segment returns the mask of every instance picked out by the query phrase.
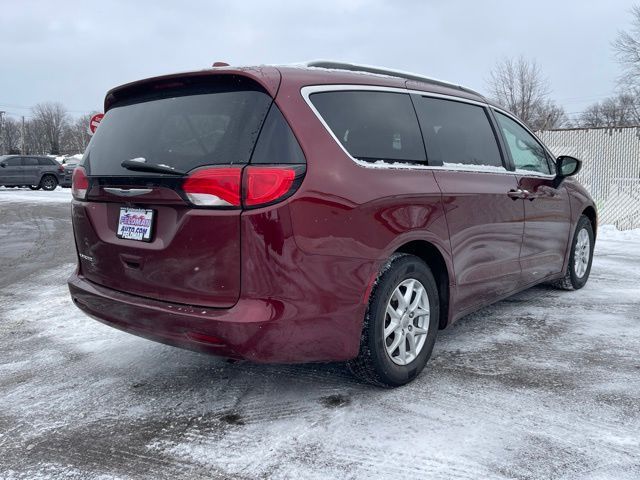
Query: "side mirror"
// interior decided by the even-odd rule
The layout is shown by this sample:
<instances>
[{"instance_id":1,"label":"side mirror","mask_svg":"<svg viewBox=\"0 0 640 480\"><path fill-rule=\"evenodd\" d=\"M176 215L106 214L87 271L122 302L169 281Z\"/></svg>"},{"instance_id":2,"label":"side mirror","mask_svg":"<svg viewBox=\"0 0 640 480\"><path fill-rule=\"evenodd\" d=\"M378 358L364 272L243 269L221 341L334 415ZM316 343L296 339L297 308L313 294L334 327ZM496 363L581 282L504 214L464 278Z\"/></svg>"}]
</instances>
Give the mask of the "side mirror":
<instances>
[{"instance_id":1,"label":"side mirror","mask_svg":"<svg viewBox=\"0 0 640 480\"><path fill-rule=\"evenodd\" d=\"M556 161L556 177L554 183L556 187L567 177L576 175L580 171L582 164L580 160L574 157L568 156L563 155L558 157Z\"/></svg>"},{"instance_id":2,"label":"side mirror","mask_svg":"<svg viewBox=\"0 0 640 480\"><path fill-rule=\"evenodd\" d=\"M0 162L0 167L4 168L6 167L6 163L4 162Z\"/></svg>"}]
</instances>

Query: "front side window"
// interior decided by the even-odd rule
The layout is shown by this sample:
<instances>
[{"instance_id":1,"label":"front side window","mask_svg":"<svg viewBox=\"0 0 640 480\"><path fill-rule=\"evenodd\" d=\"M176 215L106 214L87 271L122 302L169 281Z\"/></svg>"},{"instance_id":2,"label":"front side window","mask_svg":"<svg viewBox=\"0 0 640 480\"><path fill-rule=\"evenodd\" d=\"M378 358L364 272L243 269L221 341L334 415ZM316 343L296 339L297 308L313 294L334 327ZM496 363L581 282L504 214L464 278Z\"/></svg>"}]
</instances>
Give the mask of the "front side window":
<instances>
[{"instance_id":1,"label":"front side window","mask_svg":"<svg viewBox=\"0 0 640 480\"><path fill-rule=\"evenodd\" d=\"M551 174L546 154L544 149L536 139L520 125L509 117L496 111L496 118L501 129L514 163L517 170L524 170L546 174Z\"/></svg>"},{"instance_id":2,"label":"front side window","mask_svg":"<svg viewBox=\"0 0 640 480\"><path fill-rule=\"evenodd\" d=\"M430 165L461 165L470 166L503 167L502 160L495 136L485 109L481 106L450 100L428 97L419 97L416 103L416 108L426 147Z\"/></svg>"},{"instance_id":3,"label":"front side window","mask_svg":"<svg viewBox=\"0 0 640 480\"><path fill-rule=\"evenodd\" d=\"M371 91L333 91L311 94L310 99L313 104L334 134L350 155L358 159L374 162L381 160L395 162L426 162L426 157L418 124L409 94Z\"/></svg>"}]
</instances>

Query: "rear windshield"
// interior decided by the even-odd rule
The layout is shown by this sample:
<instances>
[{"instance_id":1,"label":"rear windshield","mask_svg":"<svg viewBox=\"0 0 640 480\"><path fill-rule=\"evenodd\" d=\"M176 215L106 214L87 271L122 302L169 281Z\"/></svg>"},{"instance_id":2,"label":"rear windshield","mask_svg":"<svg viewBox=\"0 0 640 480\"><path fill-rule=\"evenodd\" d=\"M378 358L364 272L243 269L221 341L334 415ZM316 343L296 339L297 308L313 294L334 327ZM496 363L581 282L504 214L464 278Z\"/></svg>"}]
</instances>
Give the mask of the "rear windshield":
<instances>
[{"instance_id":1,"label":"rear windshield","mask_svg":"<svg viewBox=\"0 0 640 480\"><path fill-rule=\"evenodd\" d=\"M89 175L104 176L149 176L149 173L132 171L122 167L121 163L125 160L145 158L146 163L166 165L185 172L204 165L237 164L248 163L261 127L272 101L271 97L256 85L234 77L234 79L211 80L212 84L169 89L164 92L142 93L136 98L127 98L114 104L105 115L85 154L84 163Z\"/></svg>"}]
</instances>

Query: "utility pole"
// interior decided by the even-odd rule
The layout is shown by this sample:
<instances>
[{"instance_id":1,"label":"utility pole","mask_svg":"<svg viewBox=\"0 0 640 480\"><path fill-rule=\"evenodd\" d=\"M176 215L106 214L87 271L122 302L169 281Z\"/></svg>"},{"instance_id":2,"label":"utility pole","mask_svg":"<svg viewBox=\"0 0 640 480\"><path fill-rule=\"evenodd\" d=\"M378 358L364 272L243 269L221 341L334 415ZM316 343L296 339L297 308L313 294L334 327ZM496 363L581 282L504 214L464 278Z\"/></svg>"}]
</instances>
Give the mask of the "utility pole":
<instances>
[{"instance_id":1,"label":"utility pole","mask_svg":"<svg viewBox=\"0 0 640 480\"><path fill-rule=\"evenodd\" d=\"M3 152L4 144L2 135L3 129L3 122L5 111L0 111L0 154L1 156Z\"/></svg>"},{"instance_id":2,"label":"utility pole","mask_svg":"<svg viewBox=\"0 0 640 480\"><path fill-rule=\"evenodd\" d=\"M21 154L26 154L25 147L25 118L23 115L21 118Z\"/></svg>"}]
</instances>

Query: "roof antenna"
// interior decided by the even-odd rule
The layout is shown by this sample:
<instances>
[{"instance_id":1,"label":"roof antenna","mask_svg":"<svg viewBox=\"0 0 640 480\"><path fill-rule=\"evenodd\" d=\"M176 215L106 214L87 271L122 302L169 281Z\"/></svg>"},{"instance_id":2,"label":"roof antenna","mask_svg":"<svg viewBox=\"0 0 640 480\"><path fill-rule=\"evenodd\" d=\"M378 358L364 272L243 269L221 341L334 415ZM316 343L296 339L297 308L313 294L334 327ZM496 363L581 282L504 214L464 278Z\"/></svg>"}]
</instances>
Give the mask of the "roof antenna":
<instances>
[{"instance_id":1,"label":"roof antenna","mask_svg":"<svg viewBox=\"0 0 640 480\"><path fill-rule=\"evenodd\" d=\"M213 66L212 67L224 67L231 66L228 63L219 61L217 61L211 65Z\"/></svg>"}]
</instances>

